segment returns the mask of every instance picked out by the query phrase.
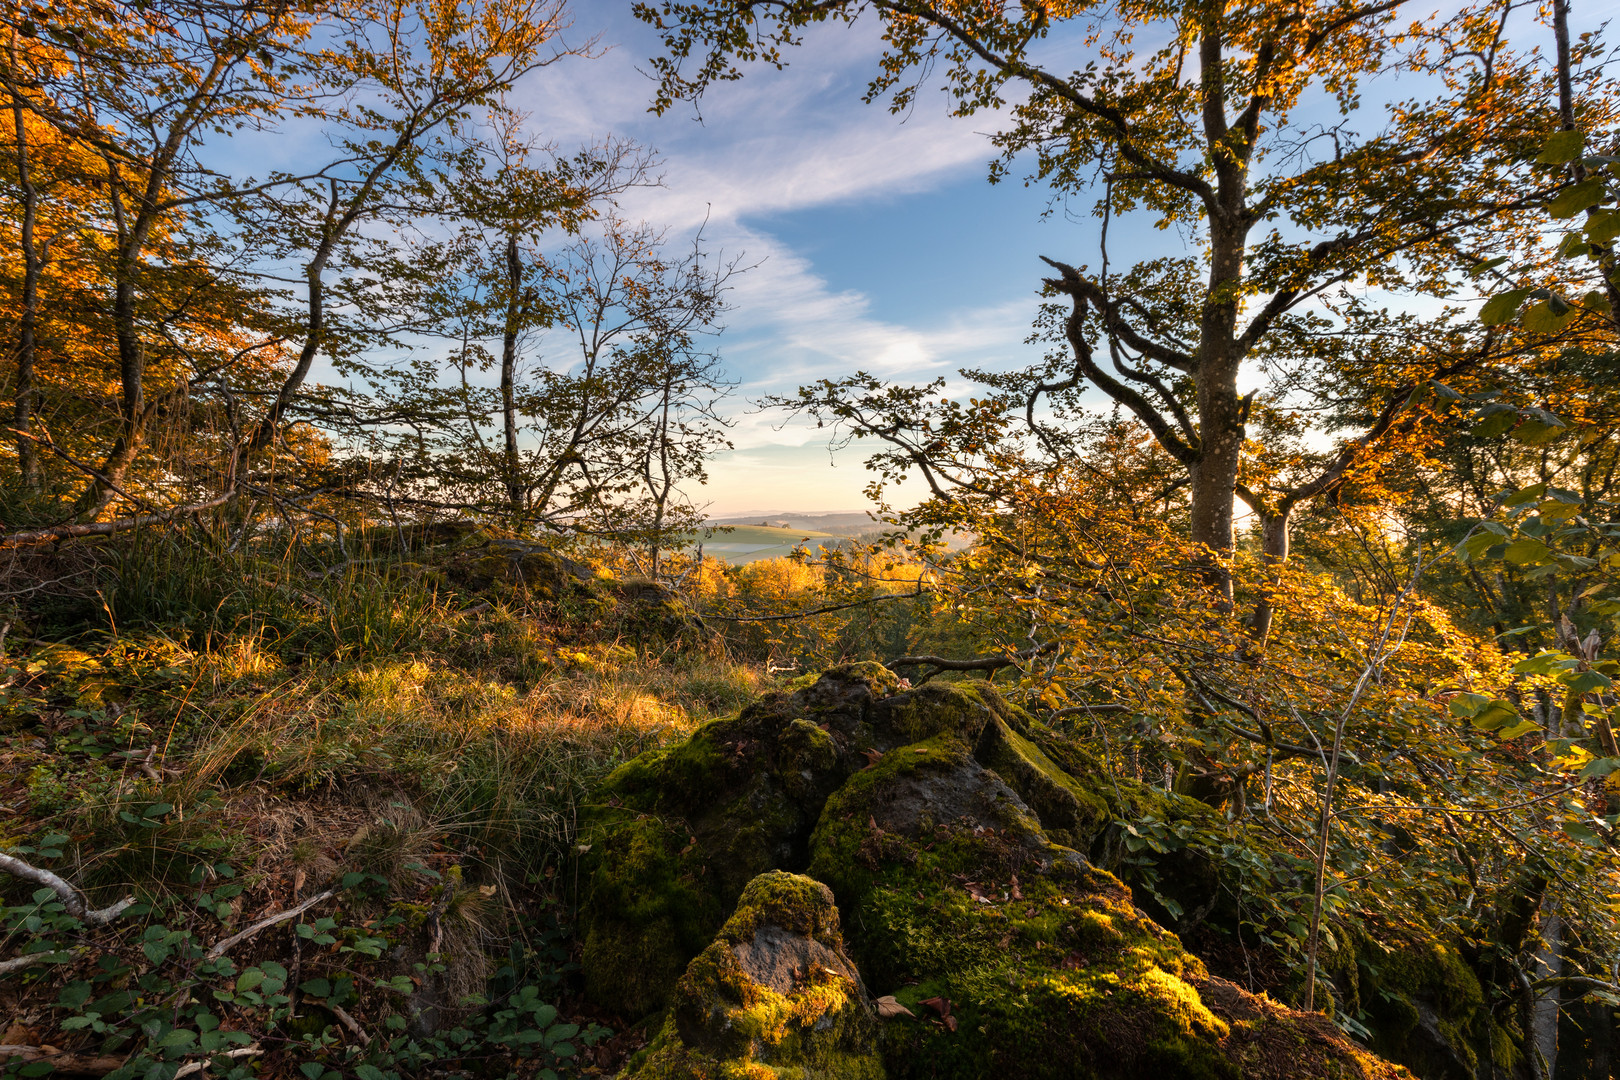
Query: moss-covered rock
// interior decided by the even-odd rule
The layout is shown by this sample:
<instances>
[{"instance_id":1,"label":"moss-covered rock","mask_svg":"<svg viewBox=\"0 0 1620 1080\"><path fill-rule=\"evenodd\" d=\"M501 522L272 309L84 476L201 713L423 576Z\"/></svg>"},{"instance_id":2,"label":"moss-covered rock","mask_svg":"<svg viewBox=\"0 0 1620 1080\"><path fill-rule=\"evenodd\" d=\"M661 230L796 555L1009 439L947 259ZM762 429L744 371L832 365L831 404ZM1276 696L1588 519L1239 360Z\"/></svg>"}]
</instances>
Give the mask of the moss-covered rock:
<instances>
[{"instance_id":1,"label":"moss-covered rock","mask_svg":"<svg viewBox=\"0 0 1620 1080\"><path fill-rule=\"evenodd\" d=\"M596 1001L629 1015L672 1006L638 1076L864 1076L859 1071L794 1072L803 1062L762 1057L790 1028L773 1025L787 1007L736 974L758 901L746 900L724 921L749 881L772 870L800 871L832 888L867 986L893 995L915 1015L880 1021L878 1042L889 1076L963 1079L983 1077L1395 1078L1408 1074L1349 1043L1324 1017L1295 1012L1220 979L1137 904L1129 887L1087 859L1120 818L1147 811L1128 802L1133 793L1167 819L1220 822L1209 807L1112 778L1076 744L1006 703L987 686L933 685L902 692L895 677L876 665L855 665L801 680L729 718L708 723L683 744L644 755L612 774L585 820L590 882L585 902L587 990ZM774 949L791 927L780 921L758 943ZM855 972L830 963L821 966L858 982Z\"/></svg>"},{"instance_id":2,"label":"moss-covered rock","mask_svg":"<svg viewBox=\"0 0 1620 1080\"><path fill-rule=\"evenodd\" d=\"M1133 904L1129 889L1071 849L1051 842L1034 811L999 775L980 764L966 741L949 732L895 751L849 780L829 799L812 840L811 875L832 885L852 931L852 950L874 990L891 992L921 1020L890 1020L882 1026L885 1058L894 1077L1176 1077L1396 1077L1403 1072L1353 1047L1324 1020L1261 1002L1231 984L1219 984L1219 1012L1205 1001L1200 987L1215 986L1203 964Z\"/></svg>"},{"instance_id":3,"label":"moss-covered rock","mask_svg":"<svg viewBox=\"0 0 1620 1080\"><path fill-rule=\"evenodd\" d=\"M672 1007L655 1041L626 1074L644 1080L819 1080L879 1080L885 1073L876 1048L876 1027L859 974L843 949L837 908L827 887L807 877L772 871L752 880L739 898L736 911L705 950L691 961L676 988Z\"/></svg>"},{"instance_id":4,"label":"moss-covered rock","mask_svg":"<svg viewBox=\"0 0 1620 1080\"><path fill-rule=\"evenodd\" d=\"M1363 1015L1371 1034L1371 1046L1384 1056L1407 1065L1425 1080L1469 1080L1478 1073L1482 1047L1487 1051L1500 1036L1486 1006L1481 982L1453 942L1417 926L1386 926L1375 939L1365 928L1355 927L1342 932L1327 965L1347 1013Z\"/></svg>"},{"instance_id":5,"label":"moss-covered rock","mask_svg":"<svg viewBox=\"0 0 1620 1080\"><path fill-rule=\"evenodd\" d=\"M876 664L838 668L795 690L765 695L736 716L708 722L682 743L639 756L610 775L583 816L581 832L588 874L584 968L588 992L594 1000L632 1017L663 1008L679 974L720 928L748 880L770 869L802 869L809 857L808 838L827 796L853 771L866 763L874 707L898 688L898 679Z\"/></svg>"}]
</instances>

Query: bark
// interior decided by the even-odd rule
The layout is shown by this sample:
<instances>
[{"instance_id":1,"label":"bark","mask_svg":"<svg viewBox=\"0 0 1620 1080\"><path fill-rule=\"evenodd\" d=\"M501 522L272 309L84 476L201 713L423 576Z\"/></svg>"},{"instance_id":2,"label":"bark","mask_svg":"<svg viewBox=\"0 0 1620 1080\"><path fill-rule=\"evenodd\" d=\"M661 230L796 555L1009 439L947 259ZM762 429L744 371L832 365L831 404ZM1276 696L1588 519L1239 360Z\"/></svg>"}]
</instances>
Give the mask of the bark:
<instances>
[{"instance_id":1,"label":"bark","mask_svg":"<svg viewBox=\"0 0 1620 1080\"><path fill-rule=\"evenodd\" d=\"M521 523L524 512L522 479L520 473L515 397L515 385L519 324L522 311L522 269L515 235L508 238L505 252L508 296L504 330L500 380L503 420L503 479L510 511L514 524Z\"/></svg>"},{"instance_id":2,"label":"bark","mask_svg":"<svg viewBox=\"0 0 1620 1080\"><path fill-rule=\"evenodd\" d=\"M36 492L40 489L40 462L37 450L30 438L35 381L34 370L37 342L38 288L43 263L36 240L39 194L32 177L23 103L15 80L19 69L16 36L14 29L11 51L11 69L7 81L11 97L15 133L17 181L22 204L19 238L24 271L18 332L16 378L12 425L18 433L15 442L20 476L25 489Z\"/></svg>"},{"instance_id":3,"label":"bark","mask_svg":"<svg viewBox=\"0 0 1620 1080\"><path fill-rule=\"evenodd\" d=\"M1532 1031L1528 1040L1531 1053L1538 1055L1546 1080L1554 1080L1558 1053L1558 1030L1561 1007L1559 987L1555 984L1546 988L1531 1006ZM1532 954L1533 978L1539 980L1561 978L1563 971L1563 927L1555 899L1549 899L1543 906L1538 942Z\"/></svg>"}]
</instances>

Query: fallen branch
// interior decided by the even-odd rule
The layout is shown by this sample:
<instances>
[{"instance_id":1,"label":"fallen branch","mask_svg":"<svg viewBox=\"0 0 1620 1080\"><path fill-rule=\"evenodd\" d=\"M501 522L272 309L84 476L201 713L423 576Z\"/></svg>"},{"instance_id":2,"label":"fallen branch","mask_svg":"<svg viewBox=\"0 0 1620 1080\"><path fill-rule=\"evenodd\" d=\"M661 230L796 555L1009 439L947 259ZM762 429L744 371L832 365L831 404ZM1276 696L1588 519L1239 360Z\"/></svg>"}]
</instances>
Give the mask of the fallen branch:
<instances>
[{"instance_id":1,"label":"fallen branch","mask_svg":"<svg viewBox=\"0 0 1620 1080\"><path fill-rule=\"evenodd\" d=\"M16 1060L24 1064L41 1062L51 1065L55 1073L85 1076L103 1076L122 1068L127 1064L129 1058L106 1055L94 1055L60 1051L44 1047L9 1044L0 1046L0 1066ZM180 1066L173 1075L175 1080L204 1071L215 1057L237 1059L261 1055L264 1051L256 1044L211 1054L208 1058L190 1061Z\"/></svg>"},{"instance_id":2,"label":"fallen branch","mask_svg":"<svg viewBox=\"0 0 1620 1080\"><path fill-rule=\"evenodd\" d=\"M370 1044L371 1038L361 1025L355 1020L353 1016L341 1007L328 1001L325 1006L330 1011L357 1037L363 1047Z\"/></svg>"},{"instance_id":3,"label":"fallen branch","mask_svg":"<svg viewBox=\"0 0 1620 1080\"><path fill-rule=\"evenodd\" d=\"M28 968L37 964L55 962L52 958L59 955L55 950L47 950L35 953L23 955L6 960L0 962L0 977Z\"/></svg>"},{"instance_id":4,"label":"fallen branch","mask_svg":"<svg viewBox=\"0 0 1620 1080\"><path fill-rule=\"evenodd\" d=\"M223 940L213 946L206 955L207 960L217 958L236 945L268 928L296 917L320 903L337 895L338 889L328 889L294 907L261 920L234 935Z\"/></svg>"},{"instance_id":5,"label":"fallen branch","mask_svg":"<svg viewBox=\"0 0 1620 1080\"><path fill-rule=\"evenodd\" d=\"M61 1052L33 1046L8 1044L0 1044L0 1066L16 1060L23 1063L46 1062L52 1066L55 1073L88 1076L102 1076L121 1068L126 1062L125 1058L119 1057Z\"/></svg>"},{"instance_id":6,"label":"fallen branch","mask_svg":"<svg viewBox=\"0 0 1620 1080\"><path fill-rule=\"evenodd\" d=\"M183 1065L176 1071L173 1080L179 1080L183 1077L201 1072L207 1068L214 1057L225 1057L233 1060L246 1057L257 1056L263 1053L262 1049L256 1043L211 1055L209 1058L189 1062Z\"/></svg>"},{"instance_id":7,"label":"fallen branch","mask_svg":"<svg viewBox=\"0 0 1620 1080\"><path fill-rule=\"evenodd\" d=\"M96 523L61 525L43 529L20 532L0 536L0 548L15 547L99 535L107 535L133 528L165 523L184 516L221 506L235 498L235 491L212 499L163 511Z\"/></svg>"},{"instance_id":8,"label":"fallen branch","mask_svg":"<svg viewBox=\"0 0 1620 1080\"><path fill-rule=\"evenodd\" d=\"M20 878L52 889L61 901L67 914L90 926L101 926L110 923L136 902L135 897L127 897L105 908L91 909L82 893L67 881L50 871L35 867L23 860L12 855L0 853L0 870Z\"/></svg>"}]
</instances>

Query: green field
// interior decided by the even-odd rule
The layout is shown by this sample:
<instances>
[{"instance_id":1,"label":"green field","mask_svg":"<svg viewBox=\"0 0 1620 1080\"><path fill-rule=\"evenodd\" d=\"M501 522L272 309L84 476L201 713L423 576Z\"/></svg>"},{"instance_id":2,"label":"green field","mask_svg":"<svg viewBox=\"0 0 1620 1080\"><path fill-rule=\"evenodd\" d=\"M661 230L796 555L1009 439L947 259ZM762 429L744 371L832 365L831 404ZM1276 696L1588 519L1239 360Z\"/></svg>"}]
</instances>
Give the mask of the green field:
<instances>
[{"instance_id":1,"label":"green field","mask_svg":"<svg viewBox=\"0 0 1620 1080\"><path fill-rule=\"evenodd\" d=\"M759 525L740 525L705 529L694 537L693 544L701 544L703 553L734 565L740 565L760 560L787 556L800 545L814 550L826 544L842 541L845 537L823 532L778 528Z\"/></svg>"}]
</instances>

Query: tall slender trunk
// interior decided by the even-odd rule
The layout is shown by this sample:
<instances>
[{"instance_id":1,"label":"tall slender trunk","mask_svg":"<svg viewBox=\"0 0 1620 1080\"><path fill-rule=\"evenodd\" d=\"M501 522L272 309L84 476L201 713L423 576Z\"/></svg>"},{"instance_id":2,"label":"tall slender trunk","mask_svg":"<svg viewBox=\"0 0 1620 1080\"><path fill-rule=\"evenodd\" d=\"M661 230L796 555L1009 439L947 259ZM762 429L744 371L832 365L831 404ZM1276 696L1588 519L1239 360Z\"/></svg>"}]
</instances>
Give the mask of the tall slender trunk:
<instances>
[{"instance_id":1,"label":"tall slender trunk","mask_svg":"<svg viewBox=\"0 0 1620 1080\"><path fill-rule=\"evenodd\" d=\"M15 131L17 180L23 207L19 239L24 267L17 348L16 381L12 426L17 431L16 442L19 473L25 490L38 492L41 485L39 453L29 435L34 411L35 378L34 369L37 346L38 291L43 261L39 254L36 239L39 196L32 177L24 110L16 83L19 64L15 29L11 44L11 69L8 79L13 102L13 118Z\"/></svg>"},{"instance_id":2,"label":"tall slender trunk","mask_svg":"<svg viewBox=\"0 0 1620 1080\"><path fill-rule=\"evenodd\" d=\"M522 269L516 235L508 237L505 252L507 279L507 297L500 376L500 388L503 418L503 481L507 495L508 509L515 525L521 523L524 511L517 431L515 397L515 382L517 358L517 342L522 312Z\"/></svg>"},{"instance_id":3,"label":"tall slender trunk","mask_svg":"<svg viewBox=\"0 0 1620 1080\"><path fill-rule=\"evenodd\" d=\"M1271 590L1278 585L1283 567L1288 560L1291 545L1290 528L1291 506L1261 513L1261 554L1266 573L1250 622L1250 635L1257 642L1264 642L1268 636L1275 612Z\"/></svg>"}]
</instances>

